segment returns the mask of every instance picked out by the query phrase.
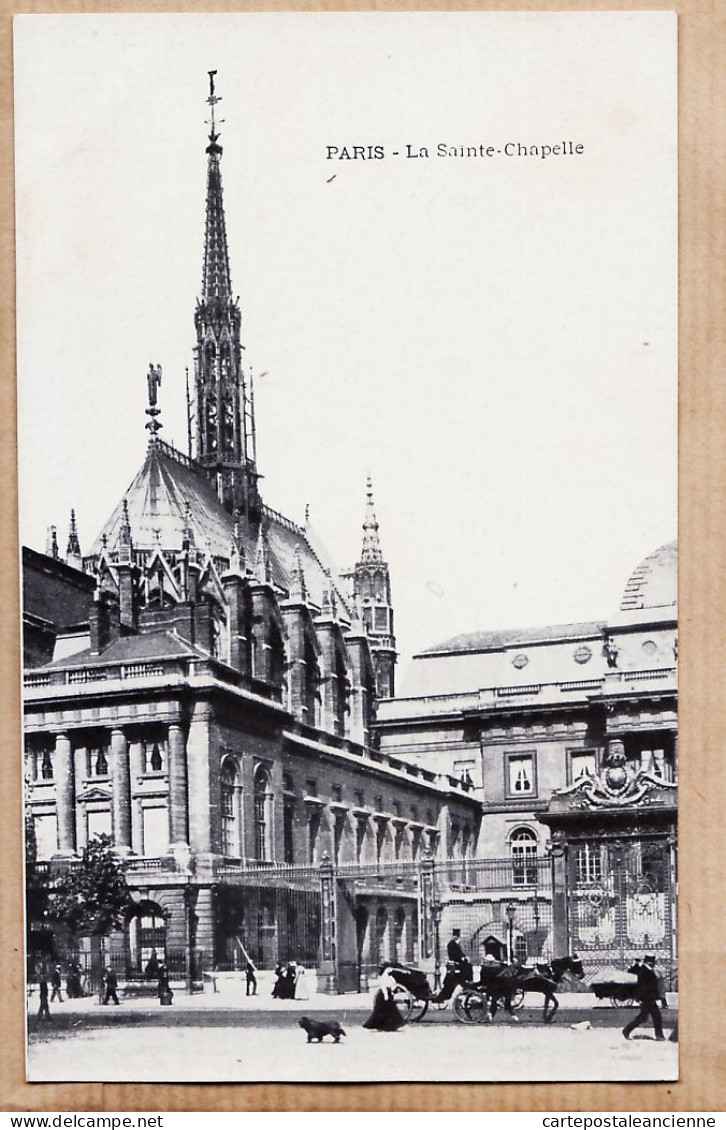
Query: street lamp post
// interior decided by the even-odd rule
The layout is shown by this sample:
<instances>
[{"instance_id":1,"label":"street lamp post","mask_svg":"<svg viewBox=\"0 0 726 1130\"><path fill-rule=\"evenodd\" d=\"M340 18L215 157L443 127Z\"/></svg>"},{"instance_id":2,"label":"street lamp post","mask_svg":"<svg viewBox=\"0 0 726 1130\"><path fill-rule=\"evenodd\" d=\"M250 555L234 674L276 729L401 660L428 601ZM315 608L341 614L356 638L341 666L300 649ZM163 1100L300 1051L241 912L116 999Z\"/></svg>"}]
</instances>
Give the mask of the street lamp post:
<instances>
[{"instance_id":1,"label":"street lamp post","mask_svg":"<svg viewBox=\"0 0 726 1130\"><path fill-rule=\"evenodd\" d=\"M442 902L435 901L430 905L434 923L434 959L435 963L434 974L434 987L436 993L441 989L440 960L440 929L443 907Z\"/></svg>"},{"instance_id":2,"label":"street lamp post","mask_svg":"<svg viewBox=\"0 0 726 1130\"><path fill-rule=\"evenodd\" d=\"M507 918L508 926L507 939L508 963L511 964L513 959L513 925L516 912L516 905L510 901L505 907L505 911Z\"/></svg>"}]
</instances>

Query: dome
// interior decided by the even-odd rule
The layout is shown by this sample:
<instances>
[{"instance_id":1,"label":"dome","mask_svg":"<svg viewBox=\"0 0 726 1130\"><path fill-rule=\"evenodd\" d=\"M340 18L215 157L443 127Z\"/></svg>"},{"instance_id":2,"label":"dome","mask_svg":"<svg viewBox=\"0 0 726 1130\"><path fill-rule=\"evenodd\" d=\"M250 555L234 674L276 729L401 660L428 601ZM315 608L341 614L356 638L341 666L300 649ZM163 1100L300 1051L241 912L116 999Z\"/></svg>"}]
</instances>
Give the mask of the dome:
<instances>
[{"instance_id":1,"label":"dome","mask_svg":"<svg viewBox=\"0 0 726 1130\"><path fill-rule=\"evenodd\" d=\"M620 606L621 611L677 606L677 582L678 562L677 541L673 541L657 549L643 560L632 573L625 587Z\"/></svg>"}]
</instances>

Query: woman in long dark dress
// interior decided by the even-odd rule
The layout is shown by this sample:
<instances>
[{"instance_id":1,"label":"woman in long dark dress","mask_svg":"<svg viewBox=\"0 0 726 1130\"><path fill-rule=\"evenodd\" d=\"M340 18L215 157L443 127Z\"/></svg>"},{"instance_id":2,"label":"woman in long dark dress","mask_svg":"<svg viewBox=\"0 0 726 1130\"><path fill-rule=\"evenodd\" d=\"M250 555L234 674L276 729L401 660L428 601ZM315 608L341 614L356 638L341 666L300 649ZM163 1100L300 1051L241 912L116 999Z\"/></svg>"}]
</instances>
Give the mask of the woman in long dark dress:
<instances>
[{"instance_id":1,"label":"woman in long dark dress","mask_svg":"<svg viewBox=\"0 0 726 1130\"><path fill-rule=\"evenodd\" d=\"M395 1003L393 994L397 984L386 964L379 969L380 975L372 1013L364 1023L363 1027L370 1030L387 1031L397 1031L403 1026L405 1022Z\"/></svg>"},{"instance_id":2,"label":"woman in long dark dress","mask_svg":"<svg viewBox=\"0 0 726 1130\"><path fill-rule=\"evenodd\" d=\"M280 999L284 999L285 979L285 972L281 963L277 963L274 973L275 980L271 994L273 998Z\"/></svg>"}]
</instances>

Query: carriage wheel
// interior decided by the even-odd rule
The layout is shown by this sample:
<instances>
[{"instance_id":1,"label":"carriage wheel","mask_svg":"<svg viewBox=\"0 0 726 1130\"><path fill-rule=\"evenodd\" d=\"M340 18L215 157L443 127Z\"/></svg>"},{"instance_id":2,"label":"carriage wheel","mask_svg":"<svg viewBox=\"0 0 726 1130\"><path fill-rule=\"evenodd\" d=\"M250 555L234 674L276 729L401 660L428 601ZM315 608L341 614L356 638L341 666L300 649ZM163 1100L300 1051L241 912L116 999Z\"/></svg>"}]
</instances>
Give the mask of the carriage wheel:
<instances>
[{"instance_id":1,"label":"carriage wheel","mask_svg":"<svg viewBox=\"0 0 726 1130\"><path fill-rule=\"evenodd\" d=\"M399 985L393 991L393 1000L404 1022L408 1022L411 1017L414 1006L414 1001L410 994L406 989Z\"/></svg>"},{"instance_id":2,"label":"carriage wheel","mask_svg":"<svg viewBox=\"0 0 726 1130\"><path fill-rule=\"evenodd\" d=\"M409 1017L410 1022L416 1022L422 1020L428 1011L429 1004L429 1000L423 1000L413 999L411 1002L411 1009Z\"/></svg>"},{"instance_id":3,"label":"carriage wheel","mask_svg":"<svg viewBox=\"0 0 726 1130\"><path fill-rule=\"evenodd\" d=\"M488 998L483 994L474 990L464 990L454 998L454 1011L457 1019L465 1023L482 1023L487 1019L488 1011Z\"/></svg>"}]
</instances>

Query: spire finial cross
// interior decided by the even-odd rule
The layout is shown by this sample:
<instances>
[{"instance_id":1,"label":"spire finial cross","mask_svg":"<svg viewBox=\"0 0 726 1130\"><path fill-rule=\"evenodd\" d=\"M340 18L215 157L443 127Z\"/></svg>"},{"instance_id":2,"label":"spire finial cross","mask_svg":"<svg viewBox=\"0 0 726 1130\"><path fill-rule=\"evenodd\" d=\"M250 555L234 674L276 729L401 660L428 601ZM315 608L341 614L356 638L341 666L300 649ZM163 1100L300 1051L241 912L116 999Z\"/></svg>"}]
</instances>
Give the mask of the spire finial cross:
<instances>
[{"instance_id":1,"label":"spire finial cross","mask_svg":"<svg viewBox=\"0 0 726 1130\"><path fill-rule=\"evenodd\" d=\"M211 127L209 139L212 143L216 142L218 135L215 130L215 105L222 100L220 96L216 96L215 91L215 82L216 70L210 70L208 73L209 78L210 92L207 101L211 108L211 118L208 123Z\"/></svg>"}]
</instances>

